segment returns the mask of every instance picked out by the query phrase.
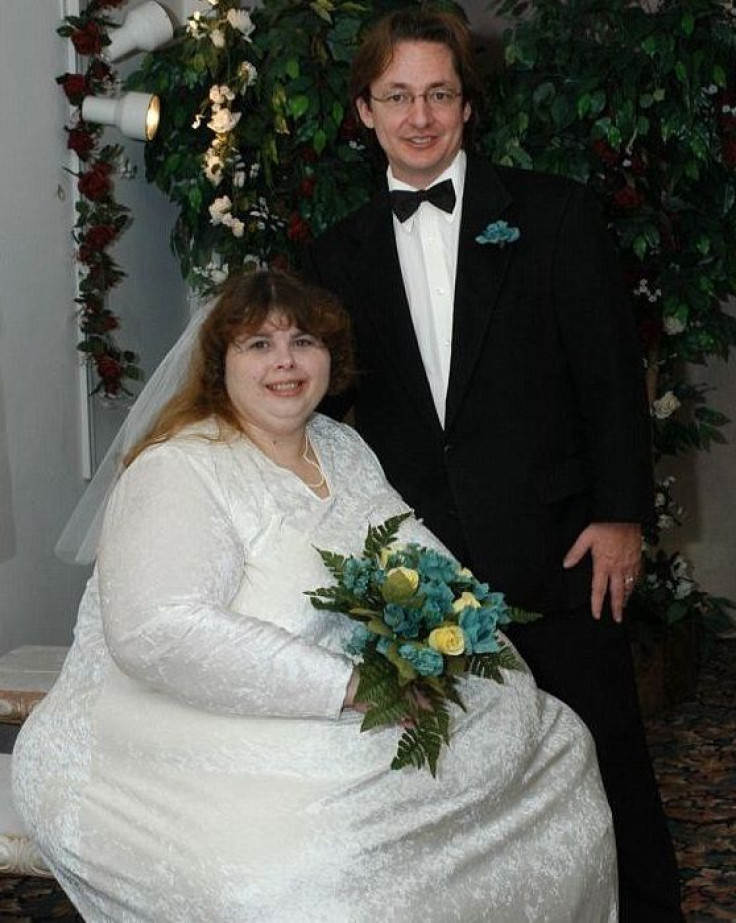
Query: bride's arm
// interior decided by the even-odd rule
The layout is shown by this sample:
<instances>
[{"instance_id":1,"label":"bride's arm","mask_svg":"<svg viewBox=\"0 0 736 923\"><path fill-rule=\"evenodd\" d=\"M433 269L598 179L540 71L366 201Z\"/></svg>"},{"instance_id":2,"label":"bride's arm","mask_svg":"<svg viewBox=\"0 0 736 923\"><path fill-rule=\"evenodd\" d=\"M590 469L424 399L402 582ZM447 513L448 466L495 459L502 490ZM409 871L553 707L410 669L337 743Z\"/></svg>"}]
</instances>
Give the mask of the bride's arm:
<instances>
[{"instance_id":1,"label":"bride's arm","mask_svg":"<svg viewBox=\"0 0 736 923\"><path fill-rule=\"evenodd\" d=\"M253 613L235 614L228 607L242 580L245 550L216 489L182 450L170 444L145 452L124 475L116 489L107 512L98 562L102 618L107 645L121 671L171 696L208 710L232 714L336 717L340 712L352 671L351 661L294 635Z\"/></svg>"}]
</instances>

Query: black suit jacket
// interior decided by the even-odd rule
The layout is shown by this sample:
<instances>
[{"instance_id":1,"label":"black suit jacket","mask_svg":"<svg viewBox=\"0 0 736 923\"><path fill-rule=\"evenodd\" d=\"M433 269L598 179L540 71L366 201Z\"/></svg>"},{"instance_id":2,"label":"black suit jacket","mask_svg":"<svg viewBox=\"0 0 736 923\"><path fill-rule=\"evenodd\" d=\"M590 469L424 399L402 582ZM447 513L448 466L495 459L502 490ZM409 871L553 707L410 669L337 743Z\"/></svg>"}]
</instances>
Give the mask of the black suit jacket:
<instances>
[{"instance_id":1,"label":"black suit jacket","mask_svg":"<svg viewBox=\"0 0 736 923\"><path fill-rule=\"evenodd\" d=\"M560 562L577 536L591 521L640 521L648 515L651 501L649 420L643 385L643 369L630 306L615 254L595 201L581 185L562 178L491 166L482 159L468 158L458 256L451 366L444 431L438 421L415 337L398 261L387 189L312 245L307 264L314 279L340 296L354 321L360 376L355 402L355 425L377 453L391 482L460 560L519 605L548 610L583 604L590 594L590 561L567 573ZM475 241L489 223L501 219L521 230L519 241L501 246Z\"/></svg>"}]
</instances>

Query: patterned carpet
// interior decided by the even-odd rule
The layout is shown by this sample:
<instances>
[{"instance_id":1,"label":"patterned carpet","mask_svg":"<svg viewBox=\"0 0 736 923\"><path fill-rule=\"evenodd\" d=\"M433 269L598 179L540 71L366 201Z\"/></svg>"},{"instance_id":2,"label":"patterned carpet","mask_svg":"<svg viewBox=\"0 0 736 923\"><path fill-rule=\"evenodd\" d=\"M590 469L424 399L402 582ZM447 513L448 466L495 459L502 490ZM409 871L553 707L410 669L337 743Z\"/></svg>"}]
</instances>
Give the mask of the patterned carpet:
<instances>
[{"instance_id":1,"label":"patterned carpet","mask_svg":"<svg viewBox=\"0 0 736 923\"><path fill-rule=\"evenodd\" d=\"M717 641L701 673L696 699L672 708L648 721L649 741L665 809L670 821L681 873L683 906L688 923L698 923L717 920L736 921L736 639Z\"/></svg>"},{"instance_id":2,"label":"patterned carpet","mask_svg":"<svg viewBox=\"0 0 736 923\"><path fill-rule=\"evenodd\" d=\"M666 811L671 821L681 872L684 908L688 923L708 923L715 920L736 921L736 640L722 640L717 643L701 674L696 699L670 709L648 720L650 745ZM75 923L81 919L55 883L41 879L0 877L0 920L18 923Z\"/></svg>"}]
</instances>

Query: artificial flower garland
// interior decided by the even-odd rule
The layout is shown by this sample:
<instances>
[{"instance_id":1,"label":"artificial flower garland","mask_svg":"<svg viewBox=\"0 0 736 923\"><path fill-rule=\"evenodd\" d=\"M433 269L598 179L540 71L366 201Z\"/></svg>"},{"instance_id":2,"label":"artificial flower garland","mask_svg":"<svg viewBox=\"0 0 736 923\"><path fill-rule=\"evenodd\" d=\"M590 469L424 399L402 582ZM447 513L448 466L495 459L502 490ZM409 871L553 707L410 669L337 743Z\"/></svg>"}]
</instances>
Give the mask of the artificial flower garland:
<instances>
[{"instance_id":1,"label":"artificial flower garland","mask_svg":"<svg viewBox=\"0 0 736 923\"><path fill-rule=\"evenodd\" d=\"M56 79L74 110L67 130L67 147L76 153L82 169L76 174L79 196L73 233L77 246L76 257L81 270L78 297L80 328L84 338L76 345L92 365L99 380L92 390L110 400L130 394L125 382L139 380L142 376L135 353L119 348L113 333L121 327L119 319L106 304L107 294L125 275L108 251L129 223L129 210L115 200L113 180L123 153L121 146L101 144L103 127L89 124L82 119L81 104L88 94L111 94L117 82L115 72L101 57L102 48L109 43L105 10L121 6L125 0L91 0L79 16L66 16L57 32L70 39L78 55L88 59L85 73L65 73Z\"/></svg>"}]
</instances>

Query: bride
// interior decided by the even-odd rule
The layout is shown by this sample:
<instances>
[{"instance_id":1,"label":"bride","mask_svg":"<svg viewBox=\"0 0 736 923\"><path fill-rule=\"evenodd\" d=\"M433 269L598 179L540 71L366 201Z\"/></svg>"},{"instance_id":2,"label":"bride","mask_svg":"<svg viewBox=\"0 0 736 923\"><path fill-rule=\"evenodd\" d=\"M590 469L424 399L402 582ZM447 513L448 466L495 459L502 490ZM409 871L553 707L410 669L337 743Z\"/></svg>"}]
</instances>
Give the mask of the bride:
<instances>
[{"instance_id":1,"label":"bride","mask_svg":"<svg viewBox=\"0 0 736 923\"><path fill-rule=\"evenodd\" d=\"M327 575L316 547L359 553L367 527L408 510L386 480L375 456L352 429L313 412L325 394L346 387L352 372L347 318L330 296L283 273L262 271L232 279L213 308L174 349L177 363L187 359L195 341L187 380L129 454L107 506L97 562L80 607L74 643L56 686L25 723L14 751L14 800L50 867L86 921L130 923L443 923L454 921L610 923L616 919L616 875L611 821L588 731L568 708L537 689L529 672L506 673L504 685L470 676L460 683L467 712L453 711L453 740L441 755L436 780L423 771L389 769L402 727L360 733L360 702L352 702L357 667L344 651L353 626L345 616L315 610L304 592L325 584ZM416 518L401 525L400 538L445 550Z\"/></svg>"}]
</instances>

